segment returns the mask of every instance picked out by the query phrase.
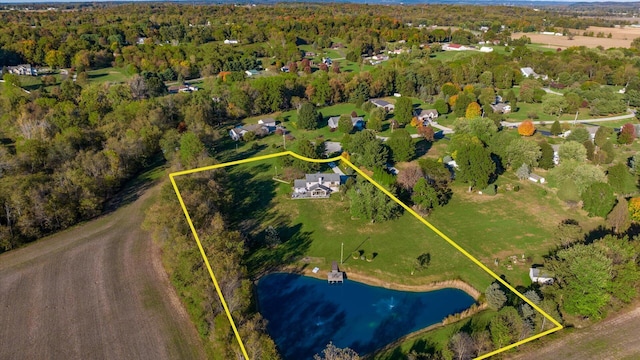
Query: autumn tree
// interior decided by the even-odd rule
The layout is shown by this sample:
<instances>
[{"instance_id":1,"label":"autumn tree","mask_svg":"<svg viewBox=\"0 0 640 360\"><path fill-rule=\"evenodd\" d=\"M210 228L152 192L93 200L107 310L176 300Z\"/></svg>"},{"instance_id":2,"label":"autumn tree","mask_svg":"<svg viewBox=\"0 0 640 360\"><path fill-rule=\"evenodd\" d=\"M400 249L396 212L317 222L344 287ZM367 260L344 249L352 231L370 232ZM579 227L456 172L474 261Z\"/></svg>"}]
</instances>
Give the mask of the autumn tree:
<instances>
[{"instance_id":1,"label":"autumn tree","mask_svg":"<svg viewBox=\"0 0 640 360\"><path fill-rule=\"evenodd\" d=\"M636 137L635 127L632 123L628 123L623 125L618 136L618 143L623 144L632 144Z\"/></svg>"},{"instance_id":2,"label":"autumn tree","mask_svg":"<svg viewBox=\"0 0 640 360\"><path fill-rule=\"evenodd\" d=\"M534 134L535 130L535 126L532 121L528 120L524 120L518 127L518 133L523 136L531 136Z\"/></svg>"},{"instance_id":3,"label":"autumn tree","mask_svg":"<svg viewBox=\"0 0 640 360\"><path fill-rule=\"evenodd\" d=\"M467 106L466 110L465 115L466 118L471 119L481 116L482 112L482 108L480 106L477 102L472 102Z\"/></svg>"},{"instance_id":4,"label":"autumn tree","mask_svg":"<svg viewBox=\"0 0 640 360\"><path fill-rule=\"evenodd\" d=\"M421 168L418 164L414 162L410 162L400 171L397 177L397 182L404 188L408 190L413 189L413 188L419 179L424 178L424 174Z\"/></svg>"},{"instance_id":5,"label":"autumn tree","mask_svg":"<svg viewBox=\"0 0 640 360\"><path fill-rule=\"evenodd\" d=\"M633 221L640 222L640 197L634 197L629 200L629 210L630 216Z\"/></svg>"},{"instance_id":6,"label":"autumn tree","mask_svg":"<svg viewBox=\"0 0 640 360\"><path fill-rule=\"evenodd\" d=\"M611 212L607 216L606 221L608 225L612 228L615 233L620 234L626 232L630 225L629 204L627 200L623 197L619 197L616 204Z\"/></svg>"},{"instance_id":7,"label":"autumn tree","mask_svg":"<svg viewBox=\"0 0 640 360\"><path fill-rule=\"evenodd\" d=\"M435 132L432 126L428 125L419 124L417 130L419 135L423 136L426 141L433 142L435 138Z\"/></svg>"}]
</instances>

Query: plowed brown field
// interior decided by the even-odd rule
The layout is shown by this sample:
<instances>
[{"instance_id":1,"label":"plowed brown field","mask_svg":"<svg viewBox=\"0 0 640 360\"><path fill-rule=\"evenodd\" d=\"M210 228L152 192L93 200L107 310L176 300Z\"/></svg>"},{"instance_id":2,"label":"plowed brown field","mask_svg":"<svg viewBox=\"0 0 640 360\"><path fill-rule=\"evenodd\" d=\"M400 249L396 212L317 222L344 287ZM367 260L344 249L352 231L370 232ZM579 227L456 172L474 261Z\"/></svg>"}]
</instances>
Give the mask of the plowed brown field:
<instances>
[{"instance_id":1,"label":"plowed brown field","mask_svg":"<svg viewBox=\"0 0 640 360\"><path fill-rule=\"evenodd\" d=\"M160 262L160 251L140 227L144 214L144 204L156 190L149 190L137 200L103 217L0 256L0 359L203 359L204 355L197 333L169 282Z\"/></svg>"}]
</instances>

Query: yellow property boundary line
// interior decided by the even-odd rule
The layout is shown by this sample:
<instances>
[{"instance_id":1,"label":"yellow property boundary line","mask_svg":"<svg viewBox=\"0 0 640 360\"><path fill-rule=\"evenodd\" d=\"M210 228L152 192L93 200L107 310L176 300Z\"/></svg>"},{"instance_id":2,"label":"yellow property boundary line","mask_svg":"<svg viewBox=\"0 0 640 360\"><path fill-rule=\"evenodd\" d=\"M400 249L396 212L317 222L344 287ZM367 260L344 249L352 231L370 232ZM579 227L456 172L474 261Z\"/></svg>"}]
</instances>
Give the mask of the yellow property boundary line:
<instances>
[{"instance_id":1,"label":"yellow property boundary line","mask_svg":"<svg viewBox=\"0 0 640 360\"><path fill-rule=\"evenodd\" d=\"M544 336L562 329L562 325L552 317L531 301L451 239L413 210L344 157L340 156L328 159L312 159L301 156L291 151L286 151L273 154L250 158L183 171L176 172L169 174L170 179L188 223L199 249L216 291L219 297L245 359L250 359L228 307L217 280L214 274L192 221L176 183L175 178L181 176L209 170L274 158L289 155L304 161L322 163L341 161L349 166L361 176L370 182L434 232L487 273L523 300L555 325L556 327L512 344L482 355L475 359L484 359Z\"/></svg>"}]
</instances>

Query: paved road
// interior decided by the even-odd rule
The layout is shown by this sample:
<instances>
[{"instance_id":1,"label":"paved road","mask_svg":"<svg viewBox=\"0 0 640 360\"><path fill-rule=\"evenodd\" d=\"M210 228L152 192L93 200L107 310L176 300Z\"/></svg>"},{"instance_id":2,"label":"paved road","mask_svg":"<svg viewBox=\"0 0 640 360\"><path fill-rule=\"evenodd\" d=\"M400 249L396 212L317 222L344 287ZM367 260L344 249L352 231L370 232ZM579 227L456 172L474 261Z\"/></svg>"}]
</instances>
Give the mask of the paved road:
<instances>
[{"instance_id":1,"label":"paved road","mask_svg":"<svg viewBox=\"0 0 640 360\"><path fill-rule=\"evenodd\" d=\"M551 88L541 88L547 93L553 94L557 95L562 96L565 95L561 93L550 89Z\"/></svg>"},{"instance_id":2,"label":"paved road","mask_svg":"<svg viewBox=\"0 0 640 360\"><path fill-rule=\"evenodd\" d=\"M628 109L629 114L610 117L600 118L585 119L571 120L563 120L559 123L591 123L612 121L616 121L635 118L635 114L632 109ZM512 122L504 121L500 123L506 127L515 127L519 126L522 122ZM544 123L548 124L552 121L533 121L534 124L539 124Z\"/></svg>"},{"instance_id":3,"label":"paved road","mask_svg":"<svg viewBox=\"0 0 640 360\"><path fill-rule=\"evenodd\" d=\"M144 204L152 194L148 191L142 197L110 214L16 250L0 255L0 359L205 359L196 330L186 314L161 265L159 249L140 227L144 214Z\"/></svg>"},{"instance_id":4,"label":"paved road","mask_svg":"<svg viewBox=\"0 0 640 360\"><path fill-rule=\"evenodd\" d=\"M334 173L338 174L342 176L345 176L344 172L333 162L328 163L329 167L330 166Z\"/></svg>"}]
</instances>

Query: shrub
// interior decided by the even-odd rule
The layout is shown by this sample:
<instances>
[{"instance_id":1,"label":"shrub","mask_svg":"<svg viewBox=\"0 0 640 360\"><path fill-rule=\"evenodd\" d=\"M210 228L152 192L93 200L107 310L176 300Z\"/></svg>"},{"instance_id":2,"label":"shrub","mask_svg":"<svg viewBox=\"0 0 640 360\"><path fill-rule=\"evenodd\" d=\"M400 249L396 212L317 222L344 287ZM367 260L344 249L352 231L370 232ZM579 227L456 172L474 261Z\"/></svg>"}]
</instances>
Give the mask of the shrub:
<instances>
[{"instance_id":1,"label":"shrub","mask_svg":"<svg viewBox=\"0 0 640 360\"><path fill-rule=\"evenodd\" d=\"M487 195L496 195L497 191L497 187L495 184L491 184L485 188L482 192Z\"/></svg>"}]
</instances>

